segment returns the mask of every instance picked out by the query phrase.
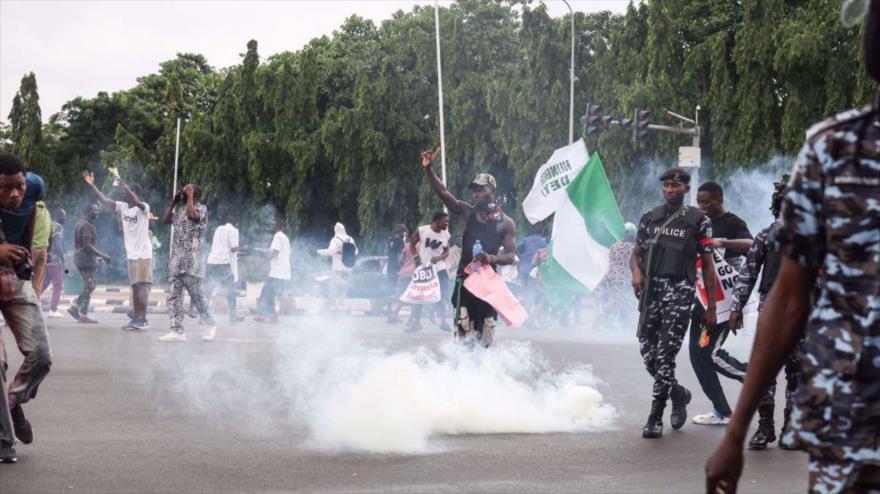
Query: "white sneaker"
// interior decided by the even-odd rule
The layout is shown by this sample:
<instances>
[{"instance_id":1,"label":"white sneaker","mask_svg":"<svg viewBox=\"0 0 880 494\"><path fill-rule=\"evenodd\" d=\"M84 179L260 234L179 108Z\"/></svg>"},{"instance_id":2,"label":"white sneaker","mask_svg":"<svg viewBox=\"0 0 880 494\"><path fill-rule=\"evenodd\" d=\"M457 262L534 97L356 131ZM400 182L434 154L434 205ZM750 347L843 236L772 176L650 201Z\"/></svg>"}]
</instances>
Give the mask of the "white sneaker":
<instances>
[{"instance_id":1,"label":"white sneaker","mask_svg":"<svg viewBox=\"0 0 880 494\"><path fill-rule=\"evenodd\" d=\"M203 338L204 341L210 341L214 339L216 331L216 325L212 325L207 327L204 334L202 338Z\"/></svg>"},{"instance_id":2,"label":"white sneaker","mask_svg":"<svg viewBox=\"0 0 880 494\"><path fill-rule=\"evenodd\" d=\"M187 340L185 334L179 333L173 330L168 333L158 338L160 341L173 342L183 342Z\"/></svg>"},{"instance_id":3,"label":"white sneaker","mask_svg":"<svg viewBox=\"0 0 880 494\"><path fill-rule=\"evenodd\" d=\"M692 418L693 423L700 425L727 425L730 421L729 417L722 417L717 414L713 411L702 415L697 415Z\"/></svg>"},{"instance_id":4,"label":"white sneaker","mask_svg":"<svg viewBox=\"0 0 880 494\"><path fill-rule=\"evenodd\" d=\"M52 311L48 312L47 317L50 318L63 318L64 316L56 310L54 311Z\"/></svg>"}]
</instances>

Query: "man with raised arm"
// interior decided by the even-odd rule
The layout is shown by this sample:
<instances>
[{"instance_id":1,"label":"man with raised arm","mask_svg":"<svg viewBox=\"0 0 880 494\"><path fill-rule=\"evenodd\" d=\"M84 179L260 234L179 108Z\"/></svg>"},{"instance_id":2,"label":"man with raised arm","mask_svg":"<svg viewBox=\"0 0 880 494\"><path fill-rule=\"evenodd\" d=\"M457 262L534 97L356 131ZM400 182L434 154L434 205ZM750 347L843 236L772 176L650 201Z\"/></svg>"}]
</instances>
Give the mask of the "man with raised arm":
<instances>
[{"instance_id":1,"label":"man with raised arm","mask_svg":"<svg viewBox=\"0 0 880 494\"><path fill-rule=\"evenodd\" d=\"M463 225L462 250L452 302L454 306L460 299L460 314L453 332L455 340L468 343L477 342L488 348L492 342L497 314L488 303L472 295L463 285L463 280L468 276L464 269L472 262L495 269L499 266L515 264L516 254L516 228L513 220L502 211L495 201L496 182L494 177L487 173L478 174L468 186L472 193L472 204L457 199L438 178L431 165L441 150L421 152L421 164L427 179L433 191L448 209L450 213L459 217ZM505 254L498 254L503 246ZM479 246L475 255L475 245Z\"/></svg>"},{"instance_id":2,"label":"man with raised arm","mask_svg":"<svg viewBox=\"0 0 880 494\"><path fill-rule=\"evenodd\" d=\"M152 275L152 247L149 235L149 225L150 205L140 199L140 187L136 184L130 185L117 176L118 183L125 195L125 202L115 201L107 197L94 185L94 174L85 170L81 175L87 187L106 210L116 212L121 220L131 292L131 321L121 329L144 331L150 327L146 315L150 290L153 282Z\"/></svg>"}]
</instances>

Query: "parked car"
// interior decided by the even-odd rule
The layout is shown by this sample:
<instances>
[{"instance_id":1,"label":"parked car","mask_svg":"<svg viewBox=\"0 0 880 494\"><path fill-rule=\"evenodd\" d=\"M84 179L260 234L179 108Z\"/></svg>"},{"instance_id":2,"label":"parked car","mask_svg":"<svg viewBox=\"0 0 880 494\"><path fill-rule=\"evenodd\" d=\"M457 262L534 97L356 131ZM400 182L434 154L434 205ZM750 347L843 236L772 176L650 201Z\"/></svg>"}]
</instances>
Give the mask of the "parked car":
<instances>
[{"instance_id":1,"label":"parked car","mask_svg":"<svg viewBox=\"0 0 880 494\"><path fill-rule=\"evenodd\" d=\"M370 299L383 298L385 295L386 283L387 256L366 256L358 258L350 276L348 288L346 294L348 298L366 298Z\"/></svg>"}]
</instances>

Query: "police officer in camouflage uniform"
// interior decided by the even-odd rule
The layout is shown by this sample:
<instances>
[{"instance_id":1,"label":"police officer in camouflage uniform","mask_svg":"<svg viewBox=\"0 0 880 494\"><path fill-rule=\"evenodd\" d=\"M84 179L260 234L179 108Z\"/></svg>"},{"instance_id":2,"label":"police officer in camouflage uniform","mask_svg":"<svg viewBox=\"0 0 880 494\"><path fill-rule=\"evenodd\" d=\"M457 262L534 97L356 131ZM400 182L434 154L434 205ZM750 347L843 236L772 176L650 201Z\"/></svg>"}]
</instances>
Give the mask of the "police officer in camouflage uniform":
<instances>
[{"instance_id":1,"label":"police officer in camouflage uniform","mask_svg":"<svg viewBox=\"0 0 880 494\"><path fill-rule=\"evenodd\" d=\"M781 225L778 236L783 255L779 273L760 315L748 373L737 407L722 442L707 463L707 492L734 492L743 466L742 442L761 395L804 335L801 352L801 371L791 416L790 430L782 440L809 453L809 480L811 493L880 492L880 262L880 90L869 107L844 112L809 129L782 204ZM880 82L880 0L871 0L864 39L865 62L869 76ZM817 269L821 271L820 288L816 305L810 311L810 300ZM846 1L844 11L855 2Z\"/></svg>"},{"instance_id":2,"label":"police officer in camouflage uniform","mask_svg":"<svg viewBox=\"0 0 880 494\"><path fill-rule=\"evenodd\" d=\"M675 380L675 360L688 327L692 307L695 299L696 260L702 258L702 270L710 298L705 315L706 325L715 328L714 267L712 256L712 233L711 222L698 208L684 205L684 197L690 189L690 175L680 168L672 168L660 177L665 203L645 213L639 223L636 243L630 261L633 288L640 301L640 319L638 333L641 354L648 372L654 379L651 411L642 432L643 438L658 438L662 436L663 426L662 418L667 399L672 398L671 424L674 430L682 427L687 419L686 406L692 397L690 392Z\"/></svg>"},{"instance_id":3,"label":"police officer in camouflage uniform","mask_svg":"<svg viewBox=\"0 0 880 494\"><path fill-rule=\"evenodd\" d=\"M773 223L759 232L747 254L745 265L742 269L735 285L729 320L731 328L738 329L742 326L742 310L757 284L759 295L759 312L762 310L766 297L777 277L782 258L777 239L781 223L778 219L783 196L789 176L785 175L775 186L775 191L772 197L771 211L776 219ZM776 440L774 416L775 406L775 382L772 382L768 391L758 406L759 421L757 430L748 443L748 449L759 450L765 449L768 444ZM797 352L793 352L786 361L784 366L786 381L783 433L787 430L790 416L793 394L796 388L800 363ZM779 444L782 449L791 449L783 444ZM757 280L760 272L760 282Z\"/></svg>"}]
</instances>

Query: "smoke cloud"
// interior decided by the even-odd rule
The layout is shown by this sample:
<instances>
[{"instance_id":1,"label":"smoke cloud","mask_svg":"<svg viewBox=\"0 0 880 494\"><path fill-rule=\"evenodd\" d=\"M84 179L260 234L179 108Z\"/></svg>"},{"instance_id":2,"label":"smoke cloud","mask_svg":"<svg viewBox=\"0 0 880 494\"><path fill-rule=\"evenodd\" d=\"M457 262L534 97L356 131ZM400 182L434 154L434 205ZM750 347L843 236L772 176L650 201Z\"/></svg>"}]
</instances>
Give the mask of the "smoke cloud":
<instances>
[{"instance_id":1,"label":"smoke cloud","mask_svg":"<svg viewBox=\"0 0 880 494\"><path fill-rule=\"evenodd\" d=\"M219 341L203 345L200 341L165 348L153 378L158 382L172 382L176 385L158 396L159 410L179 410L181 406L164 407L170 400L198 415L228 418L254 436L290 434L292 429L306 429L308 441L298 446L332 452L353 451L410 454L425 454L443 449L443 436L463 434L575 432L601 431L614 427L617 412L600 394L601 384L587 364L555 370L531 342L504 341L489 350L467 350L446 342L435 347L403 348L391 333L365 343L343 320L310 316L297 319L293 326L257 331L243 341L224 341L222 328ZM761 165L739 170L720 182L725 190L725 208L743 218L753 234L773 221L769 208L774 182L790 168L791 158L779 156ZM620 314L604 314L596 304L587 304L584 321L565 328L545 328L530 335L532 341L575 341L602 344L633 344L636 313L634 306ZM662 201L655 176L666 165L648 162L637 201L644 201L642 212ZM255 345L260 351L242 351L243 346ZM311 239L323 245L327 238Z\"/></svg>"},{"instance_id":2,"label":"smoke cloud","mask_svg":"<svg viewBox=\"0 0 880 494\"><path fill-rule=\"evenodd\" d=\"M783 174L790 172L794 161L793 157L777 156L756 167L746 168L739 168L726 179L720 182L725 192L725 205L726 209L741 217L747 224L753 235L773 222L773 217L770 211L771 199L774 189L774 183L780 180Z\"/></svg>"},{"instance_id":3,"label":"smoke cloud","mask_svg":"<svg viewBox=\"0 0 880 494\"><path fill-rule=\"evenodd\" d=\"M419 454L441 450L436 439L442 435L493 433L588 432L612 428L616 410L604 401L589 365L579 365L556 372L529 342L503 342L489 350L469 350L447 341L435 349L424 347L397 350L364 344L339 324L311 318L293 328L282 328L268 335L270 341L258 344L271 350L271 354L248 360L238 346L219 341L209 345L190 343L169 349L157 369L173 376L155 376L165 382L177 382L169 398L181 401L196 414L237 417L236 423L268 433L283 433L292 422L307 427L309 440L305 447L324 450Z\"/></svg>"}]
</instances>

